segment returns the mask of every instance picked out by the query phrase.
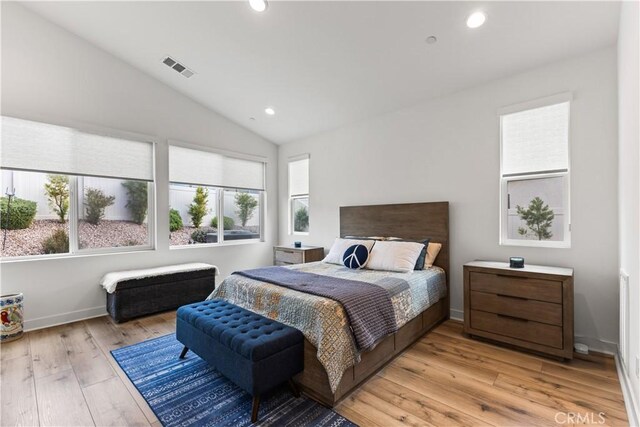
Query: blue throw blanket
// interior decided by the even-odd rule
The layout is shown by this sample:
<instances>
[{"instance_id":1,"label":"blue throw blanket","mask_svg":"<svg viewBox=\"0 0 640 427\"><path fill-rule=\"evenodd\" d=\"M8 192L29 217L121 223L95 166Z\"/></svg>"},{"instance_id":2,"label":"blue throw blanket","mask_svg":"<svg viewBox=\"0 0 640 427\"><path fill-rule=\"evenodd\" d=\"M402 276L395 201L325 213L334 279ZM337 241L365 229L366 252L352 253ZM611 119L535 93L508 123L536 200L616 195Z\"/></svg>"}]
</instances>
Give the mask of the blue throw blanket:
<instances>
[{"instance_id":1,"label":"blue throw blanket","mask_svg":"<svg viewBox=\"0 0 640 427\"><path fill-rule=\"evenodd\" d=\"M379 340L396 331L396 321L390 295L388 291L377 285L359 281L343 279L298 271L280 267L268 267L241 271L233 273L252 279L277 285L298 291L332 299L340 303L346 311L358 348L363 351L373 348Z\"/></svg>"}]
</instances>

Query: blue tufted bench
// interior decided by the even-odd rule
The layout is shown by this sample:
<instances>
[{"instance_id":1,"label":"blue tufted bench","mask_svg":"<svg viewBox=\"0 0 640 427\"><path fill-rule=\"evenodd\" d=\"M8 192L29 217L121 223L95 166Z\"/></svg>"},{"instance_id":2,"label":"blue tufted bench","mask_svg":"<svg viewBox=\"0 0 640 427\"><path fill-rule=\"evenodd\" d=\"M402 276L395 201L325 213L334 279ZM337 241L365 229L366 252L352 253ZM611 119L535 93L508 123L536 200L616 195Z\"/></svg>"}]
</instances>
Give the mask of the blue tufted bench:
<instances>
[{"instance_id":1,"label":"blue tufted bench","mask_svg":"<svg viewBox=\"0 0 640 427\"><path fill-rule=\"evenodd\" d=\"M261 395L279 385L288 381L297 397L298 393L291 379L295 375L303 370L304 364L303 356L304 338L300 331L220 299L215 299L181 306L177 311L176 338L185 346L180 357L184 358L190 349L217 370L254 397L251 422L256 422Z\"/></svg>"}]
</instances>

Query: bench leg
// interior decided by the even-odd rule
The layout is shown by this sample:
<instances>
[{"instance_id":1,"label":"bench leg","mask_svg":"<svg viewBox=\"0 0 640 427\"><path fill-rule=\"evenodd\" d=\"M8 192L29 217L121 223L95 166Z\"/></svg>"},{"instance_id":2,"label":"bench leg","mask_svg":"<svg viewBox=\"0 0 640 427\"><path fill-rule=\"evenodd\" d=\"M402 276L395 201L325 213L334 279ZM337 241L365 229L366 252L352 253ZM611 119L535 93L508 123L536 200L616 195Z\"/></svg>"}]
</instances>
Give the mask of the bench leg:
<instances>
[{"instance_id":1,"label":"bench leg","mask_svg":"<svg viewBox=\"0 0 640 427\"><path fill-rule=\"evenodd\" d=\"M300 397L300 393L298 389L292 379L289 379L288 382L293 394L296 398Z\"/></svg>"},{"instance_id":2,"label":"bench leg","mask_svg":"<svg viewBox=\"0 0 640 427\"><path fill-rule=\"evenodd\" d=\"M258 396L254 396L253 398L252 409L251 422L254 423L257 421L260 401L260 397Z\"/></svg>"},{"instance_id":3,"label":"bench leg","mask_svg":"<svg viewBox=\"0 0 640 427\"><path fill-rule=\"evenodd\" d=\"M189 350L188 347L184 346L184 347L179 357L180 359L184 359L184 358Z\"/></svg>"}]
</instances>

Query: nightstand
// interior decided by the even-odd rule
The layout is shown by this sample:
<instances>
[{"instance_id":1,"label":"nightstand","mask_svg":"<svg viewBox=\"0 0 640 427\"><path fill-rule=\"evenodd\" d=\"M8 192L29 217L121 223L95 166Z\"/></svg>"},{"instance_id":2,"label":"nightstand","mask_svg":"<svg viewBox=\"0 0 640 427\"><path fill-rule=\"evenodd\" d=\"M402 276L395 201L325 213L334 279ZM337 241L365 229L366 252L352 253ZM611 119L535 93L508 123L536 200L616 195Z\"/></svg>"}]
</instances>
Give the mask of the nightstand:
<instances>
[{"instance_id":1,"label":"nightstand","mask_svg":"<svg viewBox=\"0 0 640 427\"><path fill-rule=\"evenodd\" d=\"M569 359L573 357L574 332L573 327L573 269L569 268L528 265L521 269L510 268L508 263L480 261L464 264L464 332L469 335L482 337L553 356Z\"/></svg>"},{"instance_id":2,"label":"nightstand","mask_svg":"<svg viewBox=\"0 0 640 427\"><path fill-rule=\"evenodd\" d=\"M286 265L306 263L324 260L324 247L304 246L297 248L292 245L287 245L285 246L274 246L274 265Z\"/></svg>"}]
</instances>

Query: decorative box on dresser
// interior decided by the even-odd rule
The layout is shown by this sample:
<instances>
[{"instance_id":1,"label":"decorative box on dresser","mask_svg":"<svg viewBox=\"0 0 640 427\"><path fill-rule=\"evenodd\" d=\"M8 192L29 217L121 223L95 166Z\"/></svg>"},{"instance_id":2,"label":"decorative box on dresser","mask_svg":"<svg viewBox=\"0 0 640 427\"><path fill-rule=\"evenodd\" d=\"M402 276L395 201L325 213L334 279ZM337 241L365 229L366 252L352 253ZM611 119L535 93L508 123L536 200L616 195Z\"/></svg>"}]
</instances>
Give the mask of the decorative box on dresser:
<instances>
[{"instance_id":1,"label":"decorative box on dresser","mask_svg":"<svg viewBox=\"0 0 640 427\"><path fill-rule=\"evenodd\" d=\"M292 245L286 245L284 246L274 246L274 265L278 266L314 262L324 259L324 247L304 246L297 248Z\"/></svg>"},{"instance_id":2,"label":"decorative box on dresser","mask_svg":"<svg viewBox=\"0 0 640 427\"><path fill-rule=\"evenodd\" d=\"M556 267L529 265L518 269L510 268L508 263L483 261L474 261L464 265L464 332L469 335L485 338L553 356L569 359L573 357L573 339L574 335L573 320L573 269Z\"/></svg>"}]
</instances>

